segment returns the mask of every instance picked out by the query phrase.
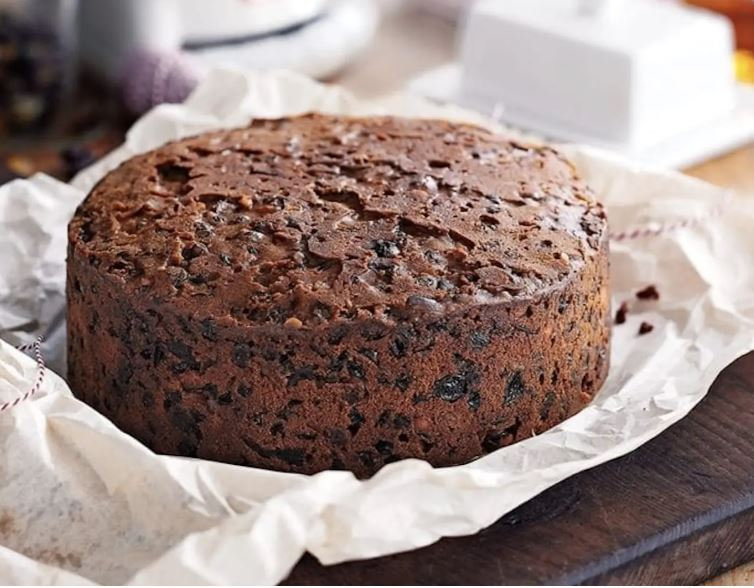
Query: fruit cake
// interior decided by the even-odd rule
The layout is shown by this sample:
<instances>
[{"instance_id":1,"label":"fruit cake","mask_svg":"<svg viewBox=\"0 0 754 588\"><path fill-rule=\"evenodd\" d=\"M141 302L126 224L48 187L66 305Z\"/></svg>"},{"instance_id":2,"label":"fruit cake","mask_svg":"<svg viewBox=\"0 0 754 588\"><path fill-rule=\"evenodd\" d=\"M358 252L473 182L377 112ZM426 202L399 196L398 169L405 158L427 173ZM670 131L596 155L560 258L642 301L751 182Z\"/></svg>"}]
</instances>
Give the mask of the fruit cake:
<instances>
[{"instance_id":1,"label":"fruit cake","mask_svg":"<svg viewBox=\"0 0 754 588\"><path fill-rule=\"evenodd\" d=\"M68 276L68 378L74 393L154 451L285 471L309 473L345 468L364 478L396 459L421 458L436 466L460 464L554 426L586 405L604 382L609 358L608 240L606 214L571 164L553 148L523 144L474 126L444 121L389 117L355 118L314 114L273 120L254 120L245 128L217 131L173 142L129 160L105 176L79 207L69 227Z\"/></svg>"}]
</instances>

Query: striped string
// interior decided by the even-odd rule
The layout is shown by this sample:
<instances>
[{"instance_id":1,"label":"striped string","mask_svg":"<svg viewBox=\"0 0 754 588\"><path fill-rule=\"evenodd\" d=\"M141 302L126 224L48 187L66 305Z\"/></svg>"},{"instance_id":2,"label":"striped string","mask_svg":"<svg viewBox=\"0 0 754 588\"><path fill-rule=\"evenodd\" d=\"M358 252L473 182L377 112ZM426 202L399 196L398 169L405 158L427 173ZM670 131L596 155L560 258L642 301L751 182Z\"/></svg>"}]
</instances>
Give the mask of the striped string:
<instances>
[{"instance_id":1,"label":"striped string","mask_svg":"<svg viewBox=\"0 0 754 588\"><path fill-rule=\"evenodd\" d=\"M37 394L41 388L44 381L45 369L45 364L41 350L41 345L44 338L38 337L33 343L27 344L17 347L18 350L23 351L32 350L32 354L37 366L37 371L33 385L25 394L17 396L15 399L0 404L0 413L7 411Z\"/></svg>"},{"instance_id":2,"label":"striped string","mask_svg":"<svg viewBox=\"0 0 754 588\"><path fill-rule=\"evenodd\" d=\"M643 238L660 236L664 234L686 228L691 228L701 226L708 222L711 219L719 217L724 213L731 198L731 193L727 193L722 201L714 207L703 217L684 217L672 221L653 224L648 224L638 227L626 230L610 233L610 239L613 241L625 241Z\"/></svg>"}]
</instances>

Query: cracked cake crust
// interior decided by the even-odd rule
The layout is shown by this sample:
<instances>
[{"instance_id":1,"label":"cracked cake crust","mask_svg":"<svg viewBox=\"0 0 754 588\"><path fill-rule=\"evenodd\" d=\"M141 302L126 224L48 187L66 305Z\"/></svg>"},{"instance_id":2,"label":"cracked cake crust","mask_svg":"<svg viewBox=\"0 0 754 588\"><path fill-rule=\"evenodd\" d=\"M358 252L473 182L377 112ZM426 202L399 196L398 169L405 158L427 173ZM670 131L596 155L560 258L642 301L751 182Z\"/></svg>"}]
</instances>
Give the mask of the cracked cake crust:
<instances>
[{"instance_id":1,"label":"cracked cake crust","mask_svg":"<svg viewBox=\"0 0 754 588\"><path fill-rule=\"evenodd\" d=\"M607 236L605 214L567 160L550 148L521 145L472 126L442 121L309 115L287 119L255 121L247 128L210 133L172 143L129 160L104 178L81 205L69 227L68 304L70 382L75 393L156 451L308 473L330 468L347 468L364 477L396 458L421 457L436 465L456 464L553 426L586 404L605 378L608 360Z\"/></svg>"}]
</instances>

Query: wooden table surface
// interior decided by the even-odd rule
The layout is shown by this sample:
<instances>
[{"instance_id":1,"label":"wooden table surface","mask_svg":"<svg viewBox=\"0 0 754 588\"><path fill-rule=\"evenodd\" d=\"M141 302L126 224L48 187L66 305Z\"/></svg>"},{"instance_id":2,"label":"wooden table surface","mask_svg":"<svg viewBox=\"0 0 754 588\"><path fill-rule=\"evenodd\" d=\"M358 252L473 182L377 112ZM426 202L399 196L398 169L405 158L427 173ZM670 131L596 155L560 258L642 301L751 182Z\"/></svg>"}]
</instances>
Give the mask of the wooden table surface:
<instances>
[{"instance_id":1,"label":"wooden table surface","mask_svg":"<svg viewBox=\"0 0 754 588\"><path fill-rule=\"evenodd\" d=\"M409 79L420 72L452 60L455 48L455 27L450 21L416 10L406 8L388 11L383 19L375 41L364 55L349 69L341 73L333 82L346 86L362 97L370 97L402 89ZM754 197L754 143L745 147L690 168L686 173L715 184L740 191ZM754 561L709 581L708 585L754 585Z\"/></svg>"}]
</instances>

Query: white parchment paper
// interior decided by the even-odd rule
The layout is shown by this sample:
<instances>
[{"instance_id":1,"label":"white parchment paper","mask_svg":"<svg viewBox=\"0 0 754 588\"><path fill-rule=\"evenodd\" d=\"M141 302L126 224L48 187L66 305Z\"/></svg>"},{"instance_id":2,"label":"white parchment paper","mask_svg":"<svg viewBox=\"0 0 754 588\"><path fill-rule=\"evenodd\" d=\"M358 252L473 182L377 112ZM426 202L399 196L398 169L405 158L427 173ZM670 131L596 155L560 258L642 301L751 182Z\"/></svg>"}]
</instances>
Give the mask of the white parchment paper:
<instances>
[{"instance_id":1,"label":"white parchment paper","mask_svg":"<svg viewBox=\"0 0 754 588\"><path fill-rule=\"evenodd\" d=\"M607 384L589 407L556 428L461 467L435 469L416 459L388 465L369 481L357 481L350 473L333 471L311 476L277 473L198 460L155 455L72 396L63 379L49 370L40 394L0 415L0 583L277 583L307 550L326 564L393 553L428 545L441 537L475 533L546 488L575 473L631 451L684 416L702 398L719 371L754 346L754 203L732 195L722 213L723 191L677 174L636 169L579 148L568 148L569 154L604 202L614 231L684 222L686 226L654 236L611 243L612 302L632 301L627 323L614 329L611 369ZM380 113L476 120L475 115L401 96L370 102L358 101L344 91L286 73L260 74L219 71L212 74L183 105L162 106L146 115L130 132L125 145L78 176L71 186L40 176L0 187L0 331L13 344L47 332L45 354L62 374L64 337L58 323L64 285L66 224L87 191L106 172L128 157L184 135L247 123L251 117L279 116L314 110L352 114ZM35 362L8 344L0 342L0 404L26 392L35 377ZM638 302L633 293L652 283L662 293L659 302ZM637 337L638 325L645 320L655 325L652 333Z\"/></svg>"}]
</instances>

